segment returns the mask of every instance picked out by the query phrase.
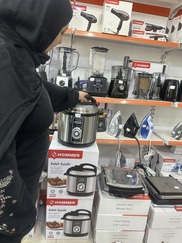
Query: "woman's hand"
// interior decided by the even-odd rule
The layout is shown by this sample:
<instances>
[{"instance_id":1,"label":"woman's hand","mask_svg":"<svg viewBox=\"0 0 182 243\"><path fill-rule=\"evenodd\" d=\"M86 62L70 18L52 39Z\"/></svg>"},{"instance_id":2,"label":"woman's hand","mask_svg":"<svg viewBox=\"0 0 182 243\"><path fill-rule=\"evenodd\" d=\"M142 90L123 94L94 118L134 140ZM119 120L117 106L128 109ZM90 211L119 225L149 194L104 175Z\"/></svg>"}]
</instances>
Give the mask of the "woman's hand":
<instances>
[{"instance_id":1,"label":"woman's hand","mask_svg":"<svg viewBox=\"0 0 182 243\"><path fill-rule=\"evenodd\" d=\"M88 100L84 97L89 94L87 92L79 91L79 100L82 102L88 102Z\"/></svg>"}]
</instances>

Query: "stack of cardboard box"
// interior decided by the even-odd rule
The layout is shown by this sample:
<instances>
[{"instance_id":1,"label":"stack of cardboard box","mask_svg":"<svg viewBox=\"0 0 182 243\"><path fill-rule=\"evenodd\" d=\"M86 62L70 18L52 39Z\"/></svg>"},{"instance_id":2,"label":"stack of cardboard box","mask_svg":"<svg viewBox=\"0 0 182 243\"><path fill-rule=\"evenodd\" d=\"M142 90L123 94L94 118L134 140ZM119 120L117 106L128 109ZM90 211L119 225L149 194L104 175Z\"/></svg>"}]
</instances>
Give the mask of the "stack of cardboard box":
<instances>
[{"instance_id":1,"label":"stack of cardboard box","mask_svg":"<svg viewBox=\"0 0 182 243\"><path fill-rule=\"evenodd\" d=\"M94 210L93 217L94 215L93 224L93 228L94 242L97 243L103 242L105 243L118 242L129 243L133 242L138 243L142 243L143 241L149 208L150 208L151 201L148 195L143 194L137 195L127 198L116 197L109 194L101 189L101 183L98 179L98 189L95 196L94 205Z\"/></svg>"},{"instance_id":2,"label":"stack of cardboard box","mask_svg":"<svg viewBox=\"0 0 182 243\"><path fill-rule=\"evenodd\" d=\"M144 20L139 19L134 19L131 21L130 30L130 35L133 37L148 39L155 40L163 41L167 41L168 39L168 34L166 34L166 27L167 23L152 22Z\"/></svg>"},{"instance_id":3,"label":"stack of cardboard box","mask_svg":"<svg viewBox=\"0 0 182 243\"><path fill-rule=\"evenodd\" d=\"M96 143L89 147L83 148L67 147L60 144L57 138L57 132L55 132L49 148L48 161L47 195L46 206L46 239L70 239L68 240L80 239L89 238L90 234L91 216L95 189L98 160L99 158L99 151Z\"/></svg>"},{"instance_id":4,"label":"stack of cardboard box","mask_svg":"<svg viewBox=\"0 0 182 243\"><path fill-rule=\"evenodd\" d=\"M151 203L151 209L150 207L149 213L145 236L144 241L144 243L164 242L173 243L180 243L182 238L182 206L175 206L170 205L170 206L165 205L161 206L153 205Z\"/></svg>"}]
</instances>

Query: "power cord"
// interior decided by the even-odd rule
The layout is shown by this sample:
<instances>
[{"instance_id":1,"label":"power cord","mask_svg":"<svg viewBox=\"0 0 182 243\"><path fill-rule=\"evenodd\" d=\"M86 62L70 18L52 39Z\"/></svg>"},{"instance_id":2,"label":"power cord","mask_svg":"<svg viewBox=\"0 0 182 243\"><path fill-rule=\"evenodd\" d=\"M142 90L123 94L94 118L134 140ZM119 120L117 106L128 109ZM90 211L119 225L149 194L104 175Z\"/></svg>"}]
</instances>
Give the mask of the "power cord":
<instances>
[{"instance_id":1,"label":"power cord","mask_svg":"<svg viewBox=\"0 0 182 243\"><path fill-rule=\"evenodd\" d=\"M136 136L135 135L135 139L137 142L139 150L139 161L140 165L142 160L141 159L141 150L140 143Z\"/></svg>"},{"instance_id":2,"label":"power cord","mask_svg":"<svg viewBox=\"0 0 182 243\"><path fill-rule=\"evenodd\" d=\"M148 153L144 156L145 161L149 161L150 157L154 155L155 155L155 150L151 148L151 140L149 137L149 143L150 141Z\"/></svg>"}]
</instances>

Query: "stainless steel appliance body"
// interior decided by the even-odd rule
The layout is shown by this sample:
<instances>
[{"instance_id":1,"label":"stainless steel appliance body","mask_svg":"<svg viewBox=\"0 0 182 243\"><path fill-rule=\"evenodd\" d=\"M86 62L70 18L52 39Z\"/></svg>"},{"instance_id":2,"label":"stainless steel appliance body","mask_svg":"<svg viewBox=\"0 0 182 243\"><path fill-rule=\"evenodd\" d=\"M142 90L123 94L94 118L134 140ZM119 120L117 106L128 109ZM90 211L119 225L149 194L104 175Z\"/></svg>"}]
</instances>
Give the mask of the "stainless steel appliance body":
<instances>
[{"instance_id":1,"label":"stainless steel appliance body","mask_svg":"<svg viewBox=\"0 0 182 243\"><path fill-rule=\"evenodd\" d=\"M73 167L70 167L65 174L66 176L67 174L67 192L72 195L81 196L88 196L93 194L95 190L96 182L96 176L97 170L96 166L93 165L88 163L84 163Z\"/></svg>"},{"instance_id":2,"label":"stainless steel appliance body","mask_svg":"<svg viewBox=\"0 0 182 243\"><path fill-rule=\"evenodd\" d=\"M86 147L91 145L95 142L96 138L97 129L98 123L98 108L96 104L91 102L87 102L85 103L81 103L76 106L72 108L59 113L58 128L58 140L63 144L67 146L78 147Z\"/></svg>"},{"instance_id":3,"label":"stainless steel appliance body","mask_svg":"<svg viewBox=\"0 0 182 243\"><path fill-rule=\"evenodd\" d=\"M91 221L91 212L87 210L83 209L79 209L79 210L72 211L65 214L62 219L64 219L64 222L63 231L66 236L77 237L85 236L88 235L90 229Z\"/></svg>"}]
</instances>

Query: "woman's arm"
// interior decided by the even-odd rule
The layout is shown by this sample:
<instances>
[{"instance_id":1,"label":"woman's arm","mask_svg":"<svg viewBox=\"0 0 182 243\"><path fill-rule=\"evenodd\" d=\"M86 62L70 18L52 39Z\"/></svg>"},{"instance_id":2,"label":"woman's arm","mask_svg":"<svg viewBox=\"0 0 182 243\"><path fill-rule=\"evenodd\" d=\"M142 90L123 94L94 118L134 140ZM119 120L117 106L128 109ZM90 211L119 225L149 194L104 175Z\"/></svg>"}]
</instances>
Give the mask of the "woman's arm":
<instances>
[{"instance_id":1,"label":"woman's arm","mask_svg":"<svg viewBox=\"0 0 182 243\"><path fill-rule=\"evenodd\" d=\"M88 94L85 92L75 90L69 87L61 87L55 84L45 81L42 80L42 82L46 89L50 97L50 98L54 112L59 112L68 108L74 107L79 101L79 100L82 102L86 100L84 97Z\"/></svg>"}]
</instances>

